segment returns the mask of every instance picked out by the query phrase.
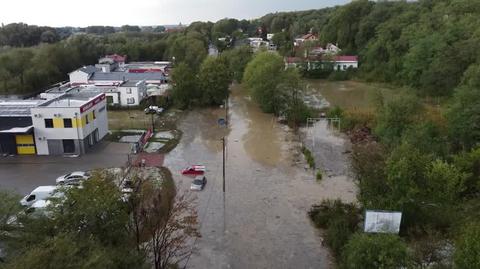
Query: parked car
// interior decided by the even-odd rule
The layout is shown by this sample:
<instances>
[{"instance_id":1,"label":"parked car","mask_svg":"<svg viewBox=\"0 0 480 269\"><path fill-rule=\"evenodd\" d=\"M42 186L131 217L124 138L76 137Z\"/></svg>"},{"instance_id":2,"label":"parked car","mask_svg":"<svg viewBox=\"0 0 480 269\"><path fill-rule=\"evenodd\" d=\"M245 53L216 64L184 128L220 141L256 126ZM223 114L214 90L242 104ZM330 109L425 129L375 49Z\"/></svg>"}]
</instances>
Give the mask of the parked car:
<instances>
[{"instance_id":1,"label":"parked car","mask_svg":"<svg viewBox=\"0 0 480 269\"><path fill-rule=\"evenodd\" d=\"M31 192L31 193L20 200L21 205L29 207L33 205L36 202L41 200L45 200L53 196L56 191L57 191L58 187L56 186L39 186Z\"/></svg>"},{"instance_id":2,"label":"parked car","mask_svg":"<svg viewBox=\"0 0 480 269\"><path fill-rule=\"evenodd\" d=\"M194 165L187 167L180 172L184 175L202 175L204 174L206 170L205 166L201 165Z\"/></svg>"},{"instance_id":3,"label":"parked car","mask_svg":"<svg viewBox=\"0 0 480 269\"><path fill-rule=\"evenodd\" d=\"M202 175L203 176L196 176L192 183L191 184L190 190L199 191L203 190L206 184L206 177Z\"/></svg>"},{"instance_id":4,"label":"parked car","mask_svg":"<svg viewBox=\"0 0 480 269\"><path fill-rule=\"evenodd\" d=\"M56 184L59 185L64 185L62 184L71 185L77 185L82 181L89 179L91 176L89 172L77 171L75 172L74 172L64 175L61 176L56 179Z\"/></svg>"},{"instance_id":5,"label":"parked car","mask_svg":"<svg viewBox=\"0 0 480 269\"><path fill-rule=\"evenodd\" d=\"M146 114L160 114L165 110L161 107L155 106L150 106L144 109L144 110Z\"/></svg>"}]
</instances>

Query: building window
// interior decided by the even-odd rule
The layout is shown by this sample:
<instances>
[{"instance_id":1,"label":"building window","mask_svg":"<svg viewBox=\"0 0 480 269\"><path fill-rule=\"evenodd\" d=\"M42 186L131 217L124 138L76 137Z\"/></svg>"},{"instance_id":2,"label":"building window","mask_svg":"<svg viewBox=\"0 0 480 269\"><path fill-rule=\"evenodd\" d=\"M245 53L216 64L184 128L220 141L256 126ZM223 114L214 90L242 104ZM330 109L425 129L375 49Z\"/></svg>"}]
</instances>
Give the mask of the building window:
<instances>
[{"instance_id":1,"label":"building window","mask_svg":"<svg viewBox=\"0 0 480 269\"><path fill-rule=\"evenodd\" d=\"M85 121L87 125L89 122L88 115L85 115Z\"/></svg>"},{"instance_id":2,"label":"building window","mask_svg":"<svg viewBox=\"0 0 480 269\"><path fill-rule=\"evenodd\" d=\"M92 114L93 119L96 119L96 115L94 110L93 109Z\"/></svg>"},{"instance_id":3,"label":"building window","mask_svg":"<svg viewBox=\"0 0 480 269\"><path fill-rule=\"evenodd\" d=\"M53 128L53 119L44 119L45 124L45 128Z\"/></svg>"},{"instance_id":4,"label":"building window","mask_svg":"<svg viewBox=\"0 0 480 269\"><path fill-rule=\"evenodd\" d=\"M127 94L131 94L132 93L132 89L131 88L127 88L127 92L126 90Z\"/></svg>"},{"instance_id":5,"label":"building window","mask_svg":"<svg viewBox=\"0 0 480 269\"><path fill-rule=\"evenodd\" d=\"M64 118L63 120L64 126L64 128L72 128L72 119L68 118Z\"/></svg>"},{"instance_id":6,"label":"building window","mask_svg":"<svg viewBox=\"0 0 480 269\"><path fill-rule=\"evenodd\" d=\"M135 102L135 98L127 98L127 104L134 104Z\"/></svg>"}]
</instances>

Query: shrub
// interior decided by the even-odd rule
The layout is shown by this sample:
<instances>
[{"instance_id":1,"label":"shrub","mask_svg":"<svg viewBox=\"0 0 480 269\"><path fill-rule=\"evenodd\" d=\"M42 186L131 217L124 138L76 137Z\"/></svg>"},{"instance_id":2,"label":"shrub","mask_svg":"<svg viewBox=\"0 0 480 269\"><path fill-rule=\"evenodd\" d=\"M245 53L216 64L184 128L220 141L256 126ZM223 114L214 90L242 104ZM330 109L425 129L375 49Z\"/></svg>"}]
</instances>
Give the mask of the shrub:
<instances>
[{"instance_id":1,"label":"shrub","mask_svg":"<svg viewBox=\"0 0 480 269\"><path fill-rule=\"evenodd\" d=\"M332 250L337 257L339 257L344 246L350 237L357 229L360 218L360 209L354 204L350 204L342 203L341 200L323 200L320 205L313 205L308 214L316 226L323 229L326 229L325 236L325 242Z\"/></svg>"},{"instance_id":2,"label":"shrub","mask_svg":"<svg viewBox=\"0 0 480 269\"><path fill-rule=\"evenodd\" d=\"M456 267L460 269L475 268L480 268L480 223L472 223L465 228L461 234L458 240L456 247L454 260Z\"/></svg>"},{"instance_id":3,"label":"shrub","mask_svg":"<svg viewBox=\"0 0 480 269\"><path fill-rule=\"evenodd\" d=\"M302 153L303 153L308 164L310 168L314 169L315 167L315 161L313 156L310 150L305 147L302 147Z\"/></svg>"},{"instance_id":4,"label":"shrub","mask_svg":"<svg viewBox=\"0 0 480 269\"><path fill-rule=\"evenodd\" d=\"M321 171L317 171L316 177L317 181L321 181L323 176L322 177L322 172Z\"/></svg>"},{"instance_id":5,"label":"shrub","mask_svg":"<svg viewBox=\"0 0 480 269\"><path fill-rule=\"evenodd\" d=\"M344 250L343 260L344 268L349 269L392 268L404 268L408 263L408 257L407 246L399 236L388 234L355 234L350 239Z\"/></svg>"}]
</instances>

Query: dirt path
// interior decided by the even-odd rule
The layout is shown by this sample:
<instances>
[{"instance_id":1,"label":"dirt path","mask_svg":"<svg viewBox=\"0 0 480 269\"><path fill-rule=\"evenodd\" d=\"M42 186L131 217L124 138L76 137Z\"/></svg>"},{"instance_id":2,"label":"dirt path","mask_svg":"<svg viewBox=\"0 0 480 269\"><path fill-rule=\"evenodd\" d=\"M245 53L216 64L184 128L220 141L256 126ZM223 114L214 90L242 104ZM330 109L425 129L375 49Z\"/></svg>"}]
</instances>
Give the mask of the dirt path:
<instances>
[{"instance_id":1,"label":"dirt path","mask_svg":"<svg viewBox=\"0 0 480 269\"><path fill-rule=\"evenodd\" d=\"M184 189L188 188L192 179L180 176L179 172L185 165L198 163L206 165L208 183L205 190L197 194L202 237L195 242L196 251L187 264L187 268L331 268L328 250L321 245L321 239L317 231L311 224L306 214L310 206L324 199L341 197L347 200L354 199L354 194L350 192L355 186L338 185L332 177L320 183L315 182L313 172L304 170L304 163L297 163L299 143L285 127L276 123L272 116L263 113L237 88L233 92L230 102L230 126L228 131L217 126L217 119L223 115L223 110L200 110L189 113L179 122L179 127L184 133L179 146L166 156L165 164L172 172L177 185ZM227 138L226 194L224 198L222 191L222 154L221 139L225 134Z\"/></svg>"}]
</instances>

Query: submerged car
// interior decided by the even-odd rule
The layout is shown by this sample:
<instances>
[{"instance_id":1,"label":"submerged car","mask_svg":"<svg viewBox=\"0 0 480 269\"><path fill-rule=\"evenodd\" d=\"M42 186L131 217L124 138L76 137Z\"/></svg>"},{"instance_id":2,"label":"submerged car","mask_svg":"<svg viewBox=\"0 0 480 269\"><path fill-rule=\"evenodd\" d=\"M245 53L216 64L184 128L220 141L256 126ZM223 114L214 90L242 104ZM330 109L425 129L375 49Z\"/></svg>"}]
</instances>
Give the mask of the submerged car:
<instances>
[{"instance_id":1,"label":"submerged car","mask_svg":"<svg viewBox=\"0 0 480 269\"><path fill-rule=\"evenodd\" d=\"M150 106L146 108L145 107L144 112L147 114L160 114L165 110L161 107L155 106Z\"/></svg>"},{"instance_id":2,"label":"submerged car","mask_svg":"<svg viewBox=\"0 0 480 269\"><path fill-rule=\"evenodd\" d=\"M205 176L196 176L192 183L191 182L190 190L199 191L203 190L206 184L206 180L207 181Z\"/></svg>"},{"instance_id":3,"label":"submerged car","mask_svg":"<svg viewBox=\"0 0 480 269\"><path fill-rule=\"evenodd\" d=\"M184 175L202 175L205 173L206 169L206 167L202 165L194 165L187 167L180 172Z\"/></svg>"},{"instance_id":4,"label":"submerged car","mask_svg":"<svg viewBox=\"0 0 480 269\"><path fill-rule=\"evenodd\" d=\"M90 174L89 172L77 171L75 172L74 172L64 175L61 176L56 179L56 184L59 185L68 184L66 185L73 184L78 184L82 181L89 179L91 175Z\"/></svg>"}]
</instances>

